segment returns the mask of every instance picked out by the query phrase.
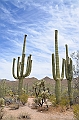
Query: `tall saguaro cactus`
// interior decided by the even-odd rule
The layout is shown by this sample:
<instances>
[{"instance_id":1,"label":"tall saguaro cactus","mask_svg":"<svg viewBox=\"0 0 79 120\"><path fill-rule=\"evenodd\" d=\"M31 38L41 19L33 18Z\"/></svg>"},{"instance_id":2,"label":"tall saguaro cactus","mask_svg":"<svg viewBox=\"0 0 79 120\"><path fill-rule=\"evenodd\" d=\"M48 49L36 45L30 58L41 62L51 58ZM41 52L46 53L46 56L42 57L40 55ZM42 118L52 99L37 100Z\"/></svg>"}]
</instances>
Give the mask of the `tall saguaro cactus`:
<instances>
[{"instance_id":1,"label":"tall saguaro cactus","mask_svg":"<svg viewBox=\"0 0 79 120\"><path fill-rule=\"evenodd\" d=\"M17 73L15 76L15 63L16 59L14 58L13 57L13 62L12 73L14 78L19 80L18 91L19 97L22 93L23 81L24 78L30 75L31 71L32 64L31 55L28 56L27 61L26 71L24 71L25 62L24 64L25 60L25 50L26 40L26 36L28 35L25 35L24 40L23 46L22 57L20 61L20 57L18 57L17 64ZM25 72L25 73L24 74L24 72Z\"/></svg>"},{"instance_id":2,"label":"tall saguaro cactus","mask_svg":"<svg viewBox=\"0 0 79 120\"><path fill-rule=\"evenodd\" d=\"M60 77L60 73L59 64L59 60L58 47L58 30L55 30L55 57L53 52L52 57L52 69L53 77L55 81L55 93L56 99L56 103L59 104L61 100L61 81L64 77L64 65L65 61L66 60L62 59L62 72Z\"/></svg>"},{"instance_id":3,"label":"tall saguaro cactus","mask_svg":"<svg viewBox=\"0 0 79 120\"><path fill-rule=\"evenodd\" d=\"M70 102L71 105L72 103L72 83L73 75L72 64L72 60L73 59L69 58L68 53L68 45L67 44L65 45L66 49L66 54L65 67L65 75L68 82L68 94Z\"/></svg>"}]
</instances>

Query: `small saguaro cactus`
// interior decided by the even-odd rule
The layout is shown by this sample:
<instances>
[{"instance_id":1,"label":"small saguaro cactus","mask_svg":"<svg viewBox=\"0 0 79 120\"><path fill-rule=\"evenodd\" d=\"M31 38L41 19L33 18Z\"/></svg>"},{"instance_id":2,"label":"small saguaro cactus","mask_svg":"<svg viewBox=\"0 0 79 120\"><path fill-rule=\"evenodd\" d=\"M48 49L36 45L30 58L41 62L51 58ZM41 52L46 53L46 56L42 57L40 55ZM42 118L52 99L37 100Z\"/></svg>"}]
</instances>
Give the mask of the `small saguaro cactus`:
<instances>
[{"instance_id":1,"label":"small saguaro cactus","mask_svg":"<svg viewBox=\"0 0 79 120\"><path fill-rule=\"evenodd\" d=\"M52 55L52 69L53 77L55 81L55 93L56 99L56 103L59 104L61 100L61 81L64 77L64 69L65 59L62 59L62 72L60 76L59 62L58 46L58 30L55 30L55 58L54 56L54 52Z\"/></svg>"},{"instance_id":2,"label":"small saguaro cactus","mask_svg":"<svg viewBox=\"0 0 79 120\"><path fill-rule=\"evenodd\" d=\"M73 73L72 64L72 60L73 59L69 58L68 53L68 45L67 44L65 45L66 49L66 54L65 67L65 75L68 82L68 94L70 102L71 105L72 103L72 85Z\"/></svg>"},{"instance_id":3,"label":"small saguaro cactus","mask_svg":"<svg viewBox=\"0 0 79 120\"><path fill-rule=\"evenodd\" d=\"M23 81L23 79L28 76L29 76L31 72L32 64L31 55L28 56L27 60L27 64L25 74L24 71L25 62L24 64L25 60L25 50L26 40L26 36L28 35L25 35L24 40L23 46L22 57L21 61L20 62L20 57L18 57L17 64L17 73L15 76L15 60L17 59L13 58L13 62L12 73L14 78L19 80L18 91L19 97L22 93Z\"/></svg>"}]
</instances>

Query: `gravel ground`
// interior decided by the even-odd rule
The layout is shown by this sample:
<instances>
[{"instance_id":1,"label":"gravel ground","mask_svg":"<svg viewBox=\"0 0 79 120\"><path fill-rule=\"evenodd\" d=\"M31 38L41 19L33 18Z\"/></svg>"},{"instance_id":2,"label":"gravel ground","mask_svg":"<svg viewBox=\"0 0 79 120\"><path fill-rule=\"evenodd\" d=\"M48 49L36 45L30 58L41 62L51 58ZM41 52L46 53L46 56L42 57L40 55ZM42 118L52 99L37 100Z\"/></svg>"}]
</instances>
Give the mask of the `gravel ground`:
<instances>
[{"instance_id":1,"label":"gravel ground","mask_svg":"<svg viewBox=\"0 0 79 120\"><path fill-rule=\"evenodd\" d=\"M10 110L9 107L5 107L4 109L5 113L4 114L4 118L7 117L13 116L18 119L15 120L19 120L17 117L22 113L28 113L31 119L32 120L74 120L73 117L73 112L71 111L62 112L62 113L56 111L52 111L48 112L50 111L46 112L44 112L40 111L42 112L37 112L37 110L35 109L31 109L30 107L33 102L33 98L29 98L27 103L26 106L20 107L19 109L15 110Z\"/></svg>"}]
</instances>

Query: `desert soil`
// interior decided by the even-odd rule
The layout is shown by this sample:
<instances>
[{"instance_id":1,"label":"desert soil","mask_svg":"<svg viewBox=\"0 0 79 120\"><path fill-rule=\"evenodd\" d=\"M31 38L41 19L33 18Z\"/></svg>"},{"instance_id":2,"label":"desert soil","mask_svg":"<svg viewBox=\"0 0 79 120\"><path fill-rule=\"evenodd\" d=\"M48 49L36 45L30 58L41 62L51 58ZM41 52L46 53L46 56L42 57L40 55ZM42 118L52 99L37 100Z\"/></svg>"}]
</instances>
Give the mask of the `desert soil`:
<instances>
[{"instance_id":1,"label":"desert soil","mask_svg":"<svg viewBox=\"0 0 79 120\"><path fill-rule=\"evenodd\" d=\"M72 110L71 110L64 112L59 112L52 110L49 112L50 111L45 112L41 112L43 111L39 112L35 109L31 109L30 105L31 107L33 100L33 98L29 98L27 104L24 106L23 106L16 110L10 110L10 108L9 107L5 107L4 110L5 111L4 118L9 116L13 116L17 118L17 119L15 120L19 120L17 117L22 113L26 113L30 114L31 120L75 120L73 118L73 114Z\"/></svg>"}]
</instances>

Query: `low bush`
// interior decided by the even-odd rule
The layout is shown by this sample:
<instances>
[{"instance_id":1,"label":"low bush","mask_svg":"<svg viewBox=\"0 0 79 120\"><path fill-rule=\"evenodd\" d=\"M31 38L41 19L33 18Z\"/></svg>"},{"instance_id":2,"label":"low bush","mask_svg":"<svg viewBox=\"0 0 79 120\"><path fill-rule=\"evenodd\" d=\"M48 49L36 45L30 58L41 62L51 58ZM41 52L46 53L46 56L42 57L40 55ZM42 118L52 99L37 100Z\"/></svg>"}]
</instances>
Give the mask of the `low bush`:
<instances>
[{"instance_id":1,"label":"low bush","mask_svg":"<svg viewBox=\"0 0 79 120\"><path fill-rule=\"evenodd\" d=\"M24 93L20 96L20 101L21 101L24 106L26 102L27 104L28 96L28 95Z\"/></svg>"},{"instance_id":2,"label":"low bush","mask_svg":"<svg viewBox=\"0 0 79 120\"><path fill-rule=\"evenodd\" d=\"M3 98L0 98L0 107L3 107L5 104L5 102Z\"/></svg>"},{"instance_id":3,"label":"low bush","mask_svg":"<svg viewBox=\"0 0 79 120\"><path fill-rule=\"evenodd\" d=\"M61 100L60 105L62 106L66 106L67 108L70 104L68 97L64 98L66 97L62 97Z\"/></svg>"},{"instance_id":4,"label":"low bush","mask_svg":"<svg viewBox=\"0 0 79 120\"><path fill-rule=\"evenodd\" d=\"M79 120L79 104L77 104L73 106L73 111L75 120Z\"/></svg>"},{"instance_id":5,"label":"low bush","mask_svg":"<svg viewBox=\"0 0 79 120\"><path fill-rule=\"evenodd\" d=\"M56 97L53 95L51 95L49 99L49 101L53 104L51 105L56 106Z\"/></svg>"},{"instance_id":6,"label":"low bush","mask_svg":"<svg viewBox=\"0 0 79 120\"><path fill-rule=\"evenodd\" d=\"M69 100L68 97L61 97L61 101L60 104L58 104L56 103L56 99L54 95L51 95L49 101L50 99L50 103L51 102L53 107L55 107L58 111L63 112L64 112L70 108Z\"/></svg>"},{"instance_id":7,"label":"low bush","mask_svg":"<svg viewBox=\"0 0 79 120\"><path fill-rule=\"evenodd\" d=\"M21 119L31 119L30 114L29 114L25 112L22 113L21 112L18 118Z\"/></svg>"}]
</instances>

